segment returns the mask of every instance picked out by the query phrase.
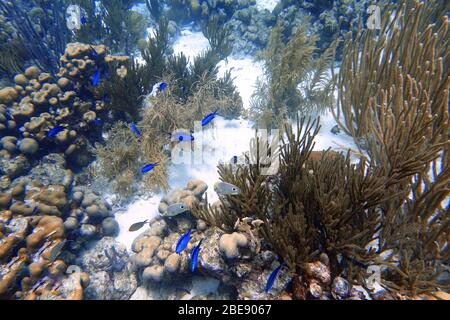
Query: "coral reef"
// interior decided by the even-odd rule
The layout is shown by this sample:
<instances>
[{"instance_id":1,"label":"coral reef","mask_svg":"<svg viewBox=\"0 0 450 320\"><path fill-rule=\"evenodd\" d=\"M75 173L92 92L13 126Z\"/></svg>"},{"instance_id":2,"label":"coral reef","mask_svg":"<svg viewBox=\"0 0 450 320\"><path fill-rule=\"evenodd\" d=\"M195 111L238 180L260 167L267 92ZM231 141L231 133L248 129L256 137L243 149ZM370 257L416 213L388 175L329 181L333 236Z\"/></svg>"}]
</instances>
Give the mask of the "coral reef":
<instances>
[{"instance_id":1,"label":"coral reef","mask_svg":"<svg viewBox=\"0 0 450 320\"><path fill-rule=\"evenodd\" d=\"M319 130L318 122L301 120L297 125L297 132L293 133L290 126L286 126L287 138L281 147L279 172L273 177L262 175L259 163L245 166L233 171L231 167L218 166L222 180L233 184L241 189L240 195L226 196L213 206L200 205L193 210L193 214L211 224L229 232L239 227L241 221L258 219L263 222L257 229L260 236L267 242L289 267L295 278L292 294L294 298L307 298L309 293L318 296L310 290L319 290L308 277L308 263L313 262L322 254L326 254L331 277L344 276L350 283L368 287L366 270L369 265L384 266L381 283L391 290L414 295L439 290L447 285L429 280L443 272L441 267L445 257L446 228L442 226L424 225L425 230L435 230L424 234L435 237L436 241L442 241L443 252L436 252L435 247L421 249L424 255L417 256L413 251L403 251L404 246L417 246L417 225L414 218L414 211L405 211L421 203L421 198L406 200L406 196L415 185L408 181L433 159L429 154L440 150L431 148L409 161L398 161L388 172L374 160L362 159L356 164L350 163L350 156L325 152L319 160L310 159L314 138ZM224 240L231 241L223 250L232 256L238 252L236 236L230 235ZM420 262L434 266L435 271L411 268ZM439 198L444 192L433 191L437 209L443 199ZM332 290L330 280L322 283L322 290ZM399 257L408 253L408 260L418 263L401 265L406 261ZM395 256L399 264L395 265L390 259ZM335 287L335 298L342 298ZM372 244L380 241L377 250ZM438 209L437 216L446 214ZM389 258L383 255L389 250ZM416 274L425 278L415 278ZM400 201L408 205L399 205Z\"/></svg>"},{"instance_id":2,"label":"coral reef","mask_svg":"<svg viewBox=\"0 0 450 320\"><path fill-rule=\"evenodd\" d=\"M97 67L103 62L105 69L110 62L124 60L124 57L114 57L106 54L106 48L102 46L92 47L88 45L77 43L68 44L66 52L61 58L62 68L57 76L42 72L35 66L30 67L23 73L15 76L15 87L7 87L0 90L0 101L4 116L2 126L2 131L5 136L9 134L14 137L21 135L24 139L18 139L19 150L13 150L9 147L8 156L13 157L17 152L21 151L28 156L42 155L43 150L62 151L77 164L89 162L92 157L87 154L87 139L90 139L89 131L99 132L95 120L103 118L107 115L106 105L101 98L95 99L95 89L91 85L90 79L94 74ZM96 61L92 56L92 50L96 50L100 60ZM53 137L50 130L61 127Z\"/></svg>"},{"instance_id":3,"label":"coral reef","mask_svg":"<svg viewBox=\"0 0 450 320\"><path fill-rule=\"evenodd\" d=\"M2 272L5 284L1 293L2 297L12 297L24 299L68 299L74 292L75 288L63 290L68 280L65 273L67 266L73 262L72 254L79 250L83 243L96 237L113 234L117 228L115 221L111 221L108 204L85 187L77 187L71 188L73 181L72 171L65 168L65 161L63 156L59 154L51 154L44 157L38 166L33 167L32 171L13 180L9 188L2 191L2 216L1 220L2 230L1 250ZM92 228L91 235L84 231L88 225ZM15 283L22 283L22 290L17 288ZM77 294L82 295L83 290Z\"/></svg>"},{"instance_id":4,"label":"coral reef","mask_svg":"<svg viewBox=\"0 0 450 320\"><path fill-rule=\"evenodd\" d=\"M305 14L311 17L312 29L318 36L317 48L322 52L328 48L334 40L342 36L349 31L354 30L360 21L366 21L367 17L364 13L370 1L353 1L339 0L321 1L317 2L313 1L304 1L281 0L272 12L285 27L284 32L284 36L289 38L295 34L297 28L301 27ZM389 2L384 0L376 2L379 7L386 5Z\"/></svg>"},{"instance_id":5,"label":"coral reef","mask_svg":"<svg viewBox=\"0 0 450 320\"><path fill-rule=\"evenodd\" d=\"M95 141L100 138L89 135L100 130L94 121L107 114L106 105L99 99L95 99L96 90L91 86L91 78L100 65L106 68L109 62L125 61L128 57L115 57L107 55L105 46L91 46L72 42L61 59L61 69L58 75L46 74L34 65L14 77L15 86L3 88L0 92L2 129L0 169L2 182L0 198L1 206L1 293L2 298L33 299L82 299L89 279L81 270L82 277L68 274L75 255L87 241L116 234L118 226L111 213L109 204L87 187L74 187L74 166L85 165L91 161L92 155L86 154L90 139ZM97 54L96 59L92 55L93 49Z\"/></svg>"},{"instance_id":6,"label":"coral reef","mask_svg":"<svg viewBox=\"0 0 450 320\"><path fill-rule=\"evenodd\" d=\"M189 0L20 1L0 2L0 141L0 299L44 300L119 299L319 299L323 300L406 299L449 299L449 207L450 155L448 14L450 7L444 0L380 1L381 29L367 26L366 1L279 1L272 13L254 0ZM217 167L220 179L214 186L218 201L208 203L208 184L199 179L189 180L185 188L169 189L169 162L192 151L199 120L214 112L227 120L249 115L258 128L280 128L281 144L266 142L257 130L247 153ZM219 77L219 62L234 54L256 54L265 67L247 115L230 70ZM360 150L343 153L329 150L314 151L320 130L320 114L332 111L336 122L331 133L351 135ZM140 217L127 232L113 215L135 197L146 201L157 192L163 192L155 219ZM187 22L192 30L203 32L211 47L192 59L170 47ZM65 15L68 4L79 6L81 28L69 30ZM122 240L141 228L128 252ZM342 59L338 76L332 63ZM176 132L190 136L189 142L177 137ZM136 211L130 217L148 214ZM373 283L374 270L380 278Z\"/></svg>"},{"instance_id":7,"label":"coral reef","mask_svg":"<svg viewBox=\"0 0 450 320\"><path fill-rule=\"evenodd\" d=\"M166 217L163 210L161 216L152 220L149 225L149 229L140 234L133 242L132 249L136 254L132 256L133 266L143 283L151 290L164 287L166 291L174 290L178 286L186 286L191 277L189 252L200 239L204 239L200 253L198 270L196 274L212 277L218 279L222 285L233 288L232 294L241 299L257 299L274 297L264 293L265 278L270 274L272 265L276 257L274 253L269 251L260 252L256 228L242 221L236 232L228 235L218 228L208 228L203 220L194 218L189 211L173 217ZM197 198L202 196L206 189L206 184L198 180L193 180L188 183L187 188L176 190L166 199L162 199L159 207L163 209L173 202L182 202L190 197ZM176 244L181 235L188 231L192 229L192 237L186 249L180 254L175 253ZM273 291L281 293L289 280L287 273L283 272ZM187 192L191 192L191 196L184 196Z\"/></svg>"}]
</instances>

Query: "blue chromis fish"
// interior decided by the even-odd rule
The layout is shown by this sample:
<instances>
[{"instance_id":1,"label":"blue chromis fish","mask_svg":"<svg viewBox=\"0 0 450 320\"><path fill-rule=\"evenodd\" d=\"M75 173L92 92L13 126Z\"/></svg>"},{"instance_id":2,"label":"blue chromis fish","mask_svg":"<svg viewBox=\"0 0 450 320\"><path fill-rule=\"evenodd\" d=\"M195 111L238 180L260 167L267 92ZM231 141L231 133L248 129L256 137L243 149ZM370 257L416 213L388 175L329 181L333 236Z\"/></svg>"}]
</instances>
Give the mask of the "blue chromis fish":
<instances>
[{"instance_id":1,"label":"blue chromis fish","mask_svg":"<svg viewBox=\"0 0 450 320\"><path fill-rule=\"evenodd\" d=\"M166 89L168 85L166 84L168 83L163 82L161 83L160 84L158 88L160 92L161 92Z\"/></svg>"},{"instance_id":2,"label":"blue chromis fish","mask_svg":"<svg viewBox=\"0 0 450 320\"><path fill-rule=\"evenodd\" d=\"M109 104L111 102L111 98L106 95L102 98L102 102L107 103L105 104Z\"/></svg>"},{"instance_id":3,"label":"blue chromis fish","mask_svg":"<svg viewBox=\"0 0 450 320\"><path fill-rule=\"evenodd\" d=\"M151 163L153 164L148 164L144 166L141 170L141 173L147 173L154 169L157 165L158 167L158 163Z\"/></svg>"},{"instance_id":4,"label":"blue chromis fish","mask_svg":"<svg viewBox=\"0 0 450 320\"><path fill-rule=\"evenodd\" d=\"M82 16L80 20L80 22L84 25L88 24L86 23L88 22L86 17L84 16Z\"/></svg>"},{"instance_id":5,"label":"blue chromis fish","mask_svg":"<svg viewBox=\"0 0 450 320\"><path fill-rule=\"evenodd\" d=\"M202 121L202 126L206 126L207 125L216 117L218 110L216 110L216 111L207 115Z\"/></svg>"},{"instance_id":6,"label":"blue chromis fish","mask_svg":"<svg viewBox=\"0 0 450 320\"><path fill-rule=\"evenodd\" d=\"M192 251L191 256L191 272L194 272L198 264L198 260L199 254L201 248L200 247L203 240L204 239L201 239L198 244L194 248Z\"/></svg>"},{"instance_id":7,"label":"blue chromis fish","mask_svg":"<svg viewBox=\"0 0 450 320\"><path fill-rule=\"evenodd\" d=\"M91 45L90 45L92 56L97 59L99 56L99 55L95 48Z\"/></svg>"},{"instance_id":8,"label":"blue chromis fish","mask_svg":"<svg viewBox=\"0 0 450 320\"><path fill-rule=\"evenodd\" d=\"M188 134L178 133L179 134L172 135L172 136L171 140L180 141L194 141L194 136L192 134Z\"/></svg>"},{"instance_id":9,"label":"blue chromis fish","mask_svg":"<svg viewBox=\"0 0 450 320\"><path fill-rule=\"evenodd\" d=\"M176 253L179 254L186 248L191 238L191 230L189 230L186 234L182 235L177 243L176 248Z\"/></svg>"},{"instance_id":10,"label":"blue chromis fish","mask_svg":"<svg viewBox=\"0 0 450 320\"><path fill-rule=\"evenodd\" d=\"M277 278L280 271L283 266L283 263L273 271L270 275L267 281L265 288L265 292L267 293L272 289L276 279Z\"/></svg>"},{"instance_id":11,"label":"blue chromis fish","mask_svg":"<svg viewBox=\"0 0 450 320\"><path fill-rule=\"evenodd\" d=\"M179 129L172 132L172 133L164 131L162 131L170 136L171 143L172 142L193 141L194 141L194 137L190 131L186 129Z\"/></svg>"},{"instance_id":12,"label":"blue chromis fish","mask_svg":"<svg viewBox=\"0 0 450 320\"><path fill-rule=\"evenodd\" d=\"M97 118L93 121L95 125L100 126L102 125L102 120L99 118Z\"/></svg>"},{"instance_id":13,"label":"blue chromis fish","mask_svg":"<svg viewBox=\"0 0 450 320\"><path fill-rule=\"evenodd\" d=\"M98 70L95 72L92 82L92 84L95 88L96 87L100 84L100 77L101 73L100 69L96 69Z\"/></svg>"},{"instance_id":14,"label":"blue chromis fish","mask_svg":"<svg viewBox=\"0 0 450 320\"><path fill-rule=\"evenodd\" d=\"M58 133L62 132L65 128L60 125L59 125L55 127L49 131L48 136L48 137L53 138L57 136L58 134Z\"/></svg>"},{"instance_id":15,"label":"blue chromis fish","mask_svg":"<svg viewBox=\"0 0 450 320\"><path fill-rule=\"evenodd\" d=\"M135 124L131 124L131 129L138 138L140 138L142 135L140 131Z\"/></svg>"}]
</instances>

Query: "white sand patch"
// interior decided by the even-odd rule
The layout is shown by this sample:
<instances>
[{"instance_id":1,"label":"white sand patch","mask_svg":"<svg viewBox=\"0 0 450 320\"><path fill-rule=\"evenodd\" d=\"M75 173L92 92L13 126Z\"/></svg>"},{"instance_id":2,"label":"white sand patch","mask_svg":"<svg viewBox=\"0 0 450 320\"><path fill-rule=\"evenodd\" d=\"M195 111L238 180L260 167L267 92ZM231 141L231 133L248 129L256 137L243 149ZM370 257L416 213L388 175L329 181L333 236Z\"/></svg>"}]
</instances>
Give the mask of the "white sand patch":
<instances>
[{"instance_id":1,"label":"white sand patch","mask_svg":"<svg viewBox=\"0 0 450 320\"><path fill-rule=\"evenodd\" d=\"M337 124L331 112L328 112L320 117L320 122L321 128L318 134L315 139L315 145L314 150L318 151L325 150L329 148L336 151L340 151L346 153L349 147L350 148L355 151L359 150L352 137L347 135L342 131L336 135L331 132L331 129ZM293 125L295 129L295 124L293 124Z\"/></svg>"},{"instance_id":2,"label":"white sand patch","mask_svg":"<svg viewBox=\"0 0 450 320\"><path fill-rule=\"evenodd\" d=\"M249 109L250 105L251 97L255 89L257 78L263 76L263 64L260 62L255 62L252 57L248 57L240 59L231 57L226 60L222 60L219 64L219 75L223 75L226 71L231 70L231 74L233 78L235 78L234 82L241 96L243 101L243 105L245 109Z\"/></svg>"},{"instance_id":3,"label":"white sand patch","mask_svg":"<svg viewBox=\"0 0 450 320\"><path fill-rule=\"evenodd\" d=\"M175 54L184 53L192 64L193 58L209 48L210 46L208 40L204 36L202 32L194 32L189 29L181 29L181 35L176 39L174 43L173 48Z\"/></svg>"},{"instance_id":4,"label":"white sand patch","mask_svg":"<svg viewBox=\"0 0 450 320\"><path fill-rule=\"evenodd\" d=\"M207 296L208 294L212 294L216 292L220 284L220 281L214 278L208 277L202 277L194 276L191 281L192 289L190 290L190 294L187 294L183 296L180 300L191 300L193 297L198 296Z\"/></svg>"},{"instance_id":5,"label":"white sand patch","mask_svg":"<svg viewBox=\"0 0 450 320\"><path fill-rule=\"evenodd\" d=\"M120 230L116 240L121 243L125 245L127 249L131 252L131 247L132 243L137 236L144 231L149 228L148 223L141 229L139 231L133 232L128 231L130 226L135 223L147 220L150 221L158 215L158 206L161 199L161 195L157 195L147 200L142 199L138 199L127 207L125 211L120 211L115 213L115 218L119 225Z\"/></svg>"},{"instance_id":6,"label":"white sand patch","mask_svg":"<svg viewBox=\"0 0 450 320\"><path fill-rule=\"evenodd\" d=\"M218 116L201 132L194 132L195 139L193 143L197 144L200 154L199 161L193 161L193 157L186 157L187 161L179 164L173 163L169 166L169 184L172 189L182 188L186 186L187 182L192 179L200 179L208 184L208 201L211 202L218 200L217 194L213 191L213 186L215 182L219 181L219 175L217 171L217 166L220 161L227 162L234 156L239 156L244 152L249 151L250 141L254 136L255 132L248 121L240 119L238 120L226 120Z\"/></svg>"},{"instance_id":7,"label":"white sand patch","mask_svg":"<svg viewBox=\"0 0 450 320\"><path fill-rule=\"evenodd\" d=\"M279 1L280 0L256 0L256 5L259 10L263 10L266 9L272 12L274 8L275 8Z\"/></svg>"}]
</instances>

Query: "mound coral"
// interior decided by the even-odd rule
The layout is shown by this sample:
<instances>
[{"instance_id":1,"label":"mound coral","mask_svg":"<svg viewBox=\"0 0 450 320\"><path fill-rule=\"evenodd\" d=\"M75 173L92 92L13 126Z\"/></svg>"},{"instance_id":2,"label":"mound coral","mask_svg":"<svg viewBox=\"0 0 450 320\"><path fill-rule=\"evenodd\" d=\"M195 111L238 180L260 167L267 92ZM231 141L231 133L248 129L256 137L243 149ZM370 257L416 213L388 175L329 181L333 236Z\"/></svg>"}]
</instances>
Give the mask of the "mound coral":
<instances>
[{"instance_id":1,"label":"mound coral","mask_svg":"<svg viewBox=\"0 0 450 320\"><path fill-rule=\"evenodd\" d=\"M103 68L107 68L107 64L124 60L120 57L114 57L106 55L106 47L102 46L93 47L88 45L77 43L70 43L67 48L66 52L61 58L62 68L56 78L48 73L43 73L34 65L15 77L16 86L4 88L0 92L0 105L5 114L1 128L5 135L9 134L13 136L22 135L23 139L18 141L19 150L13 150L8 147L4 149L12 156L19 151L28 156L33 156L45 149L61 149L68 155L76 155L75 151L80 152L85 144L83 135L87 134L89 130L98 131L95 120L106 116L106 105L100 98L95 99L95 88L91 87L90 80L99 64L104 64ZM57 127L62 127L54 137L49 135L50 131ZM102 61L95 61L92 55L94 49Z\"/></svg>"},{"instance_id":2,"label":"mound coral","mask_svg":"<svg viewBox=\"0 0 450 320\"><path fill-rule=\"evenodd\" d=\"M203 196L208 187L203 181L199 180L190 180L187 185L185 189L178 189L162 198L158 208L159 213L164 217L167 213L167 208L171 205L179 203L186 205L187 209L190 210L195 207Z\"/></svg>"},{"instance_id":3,"label":"mound coral","mask_svg":"<svg viewBox=\"0 0 450 320\"><path fill-rule=\"evenodd\" d=\"M0 93L2 134L0 167L2 176L0 199L1 213L0 268L1 276L1 298L34 299L52 299L83 298L84 281L69 286L66 271L69 264L74 262L71 251L77 252L85 241L117 233L118 226L110 212L110 206L91 190L85 187L72 188L74 177L73 171L67 168L68 163L82 163L81 147L86 147L88 139L97 140L89 135L94 131L98 133L98 126L95 122L107 113L106 105L100 98L96 98L96 88L92 86L91 79L97 68L108 68L108 64L124 62L128 57L114 57L107 54L106 47L72 43L61 58L61 69L58 75L46 74L34 65L14 77L15 86L2 89ZM93 59L94 49L97 56Z\"/></svg>"},{"instance_id":4,"label":"mound coral","mask_svg":"<svg viewBox=\"0 0 450 320\"><path fill-rule=\"evenodd\" d=\"M246 236L242 234L238 233L234 232L236 233L222 235L219 240L219 247L220 249L228 259L231 259L239 257L239 247L245 247L248 245L248 241Z\"/></svg>"},{"instance_id":5,"label":"mound coral","mask_svg":"<svg viewBox=\"0 0 450 320\"><path fill-rule=\"evenodd\" d=\"M46 298L66 298L74 293L74 288L62 292L55 289L48 292L42 289L57 286L62 286L67 279L65 275L66 269L72 260L66 252L79 249L82 243L95 237L113 234L117 229L117 224L109 213L109 205L87 188L76 187L71 189L73 179L69 178L72 171L63 169L65 162L61 155L49 155L49 163L36 167L26 176L22 176L12 181L11 185L1 193L2 206L0 255L2 279L2 297L13 297L23 299ZM89 236L85 236L83 231L87 226L93 227L93 231ZM46 179L40 179L40 170L45 172ZM22 290L15 285L22 281ZM53 175L68 173L69 177ZM81 294L79 290L77 296Z\"/></svg>"}]
</instances>

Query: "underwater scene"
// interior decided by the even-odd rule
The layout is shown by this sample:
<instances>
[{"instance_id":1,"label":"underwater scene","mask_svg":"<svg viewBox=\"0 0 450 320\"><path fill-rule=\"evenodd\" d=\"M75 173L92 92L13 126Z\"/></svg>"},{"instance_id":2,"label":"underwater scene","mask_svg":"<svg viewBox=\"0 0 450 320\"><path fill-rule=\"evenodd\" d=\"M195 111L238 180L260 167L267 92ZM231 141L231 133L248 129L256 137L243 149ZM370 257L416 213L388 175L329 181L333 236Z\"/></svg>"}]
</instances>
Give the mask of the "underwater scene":
<instances>
[{"instance_id":1,"label":"underwater scene","mask_svg":"<svg viewBox=\"0 0 450 320\"><path fill-rule=\"evenodd\" d=\"M0 0L0 300L446 300L450 300L450 125L449 118L450 62L449 1L443 0L323 0Z\"/></svg>"}]
</instances>

